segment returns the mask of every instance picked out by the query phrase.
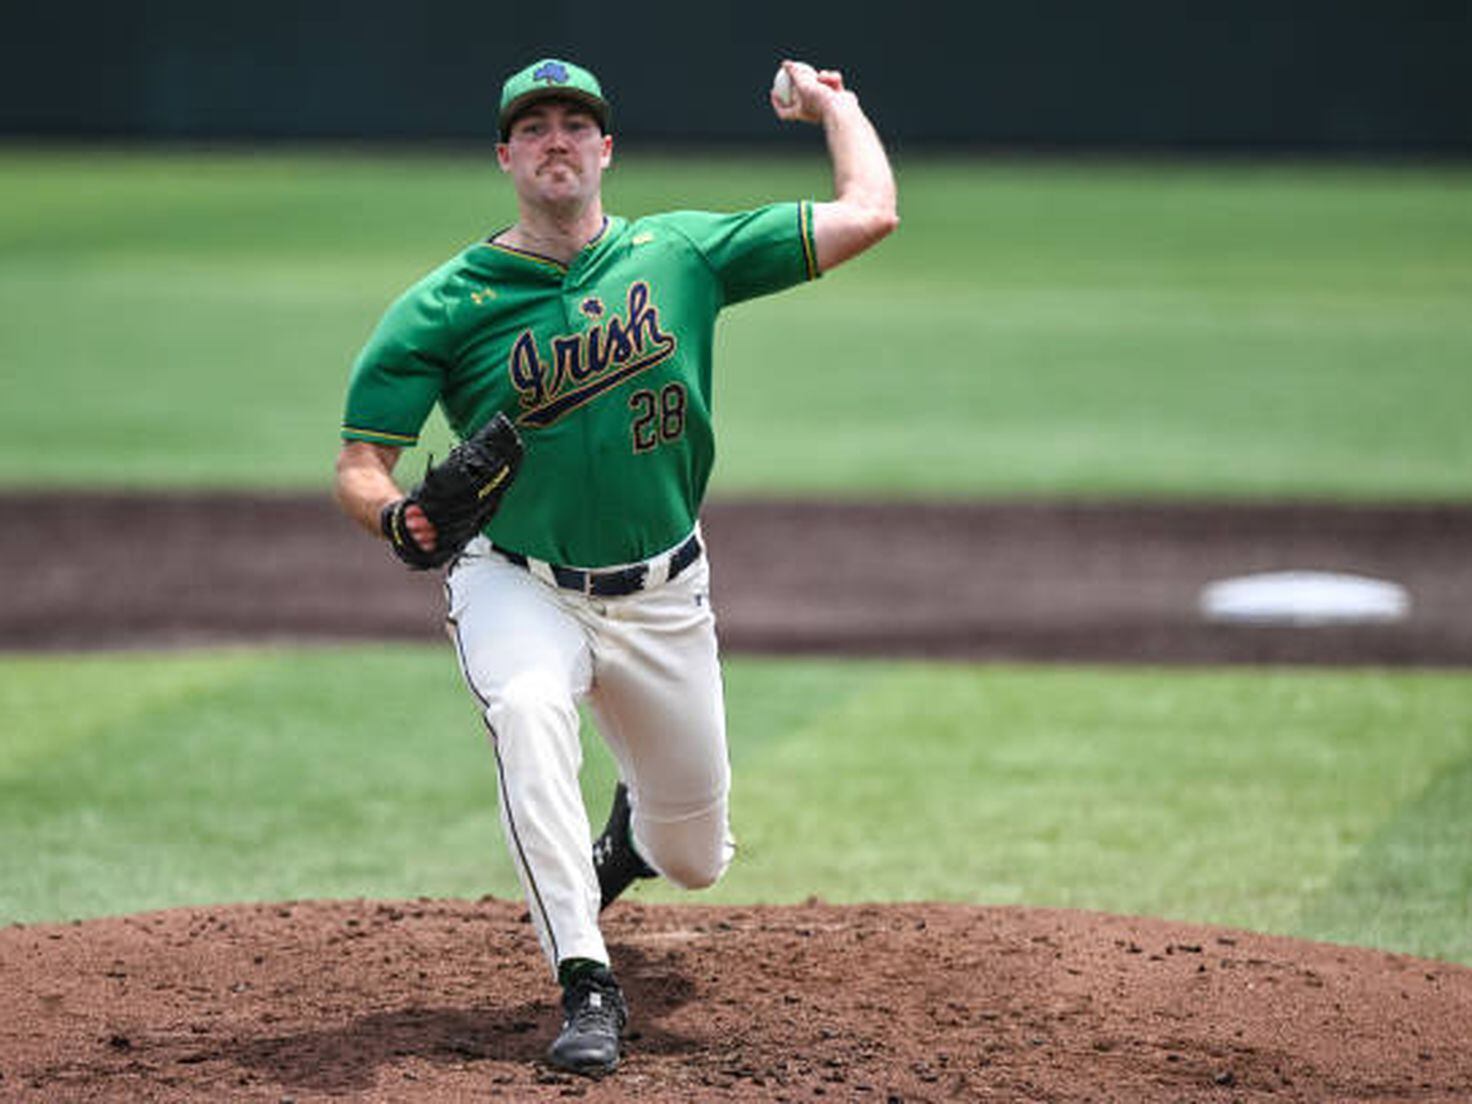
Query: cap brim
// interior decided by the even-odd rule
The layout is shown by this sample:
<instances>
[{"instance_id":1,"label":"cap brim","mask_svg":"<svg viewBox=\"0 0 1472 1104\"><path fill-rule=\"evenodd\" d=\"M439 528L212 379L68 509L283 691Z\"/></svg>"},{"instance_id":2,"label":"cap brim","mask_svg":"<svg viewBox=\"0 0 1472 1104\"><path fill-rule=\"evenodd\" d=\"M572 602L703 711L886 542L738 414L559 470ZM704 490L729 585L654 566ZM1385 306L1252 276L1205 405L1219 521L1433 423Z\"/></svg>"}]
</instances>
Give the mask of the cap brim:
<instances>
[{"instance_id":1,"label":"cap brim","mask_svg":"<svg viewBox=\"0 0 1472 1104\"><path fill-rule=\"evenodd\" d=\"M499 130L503 141L507 138L510 126L518 116L534 103L543 100L571 100L586 106L598 121L601 129L607 133L610 109L605 101L580 89L554 86L543 89L536 89L522 94L511 101L500 113Z\"/></svg>"}]
</instances>

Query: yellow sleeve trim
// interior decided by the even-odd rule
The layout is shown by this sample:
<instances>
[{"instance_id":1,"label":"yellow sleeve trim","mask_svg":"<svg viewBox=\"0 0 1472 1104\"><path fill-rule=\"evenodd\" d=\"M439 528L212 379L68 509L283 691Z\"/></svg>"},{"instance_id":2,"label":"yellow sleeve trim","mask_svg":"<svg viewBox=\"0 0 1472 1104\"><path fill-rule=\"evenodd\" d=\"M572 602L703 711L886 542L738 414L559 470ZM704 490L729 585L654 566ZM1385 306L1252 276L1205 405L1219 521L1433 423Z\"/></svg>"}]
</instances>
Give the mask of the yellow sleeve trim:
<instances>
[{"instance_id":1,"label":"yellow sleeve trim","mask_svg":"<svg viewBox=\"0 0 1472 1104\"><path fill-rule=\"evenodd\" d=\"M417 442L417 436L400 434L384 431L367 429L344 425L341 432L342 437L346 440L360 440L372 443L384 444L396 446L414 446Z\"/></svg>"},{"instance_id":2,"label":"yellow sleeve trim","mask_svg":"<svg viewBox=\"0 0 1472 1104\"><path fill-rule=\"evenodd\" d=\"M812 206L812 201L800 201L799 208L800 234L802 243L808 280L817 279L820 275L816 254L816 242L814 234Z\"/></svg>"}]
</instances>

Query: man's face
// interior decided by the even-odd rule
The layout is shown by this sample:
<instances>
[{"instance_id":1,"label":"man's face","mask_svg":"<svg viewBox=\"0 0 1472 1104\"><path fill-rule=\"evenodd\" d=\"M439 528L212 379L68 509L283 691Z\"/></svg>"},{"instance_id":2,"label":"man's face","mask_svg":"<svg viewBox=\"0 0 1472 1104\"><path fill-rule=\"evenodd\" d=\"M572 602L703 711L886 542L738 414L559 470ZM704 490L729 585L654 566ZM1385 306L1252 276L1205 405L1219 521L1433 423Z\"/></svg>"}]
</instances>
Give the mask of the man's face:
<instances>
[{"instance_id":1,"label":"man's face","mask_svg":"<svg viewBox=\"0 0 1472 1104\"><path fill-rule=\"evenodd\" d=\"M500 167L511 176L519 197L525 202L548 209L573 212L583 208L599 194L602 173L611 162L612 137L601 133L597 120L588 109L574 102L551 99L532 104L511 125L507 141L496 146Z\"/></svg>"}]
</instances>

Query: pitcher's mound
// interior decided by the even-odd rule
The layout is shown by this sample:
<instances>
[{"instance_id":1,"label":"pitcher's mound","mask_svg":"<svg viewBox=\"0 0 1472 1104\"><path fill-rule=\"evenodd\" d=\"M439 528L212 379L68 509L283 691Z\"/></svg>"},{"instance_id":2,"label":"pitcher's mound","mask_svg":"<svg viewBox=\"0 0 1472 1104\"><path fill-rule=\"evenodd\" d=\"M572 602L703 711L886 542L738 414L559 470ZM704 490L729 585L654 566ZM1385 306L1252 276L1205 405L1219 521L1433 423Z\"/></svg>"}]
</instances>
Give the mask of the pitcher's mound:
<instances>
[{"instance_id":1,"label":"pitcher's mound","mask_svg":"<svg viewBox=\"0 0 1472 1104\"><path fill-rule=\"evenodd\" d=\"M180 910L65 925L17 926L0 931L0 1099L85 1101L366 1100L813 1101L1025 1100L1030 1101L1464 1101L1472 1099L1472 970L1429 960L1200 926L1074 912L947 905L700 907L616 905L606 915L606 931L633 1013L625 1060L617 1074L597 1082L554 1073L542 1059L559 1019L553 988L519 903L429 901L315 902Z\"/></svg>"}]
</instances>

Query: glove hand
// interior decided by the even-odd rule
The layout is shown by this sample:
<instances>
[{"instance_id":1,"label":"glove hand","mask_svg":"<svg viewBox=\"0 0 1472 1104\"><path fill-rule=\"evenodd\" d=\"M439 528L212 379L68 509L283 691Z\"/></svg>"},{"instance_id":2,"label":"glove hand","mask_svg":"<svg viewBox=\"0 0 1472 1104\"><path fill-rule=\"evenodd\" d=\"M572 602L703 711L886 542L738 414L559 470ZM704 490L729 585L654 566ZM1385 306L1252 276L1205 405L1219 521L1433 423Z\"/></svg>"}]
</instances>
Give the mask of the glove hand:
<instances>
[{"instance_id":1,"label":"glove hand","mask_svg":"<svg viewBox=\"0 0 1472 1104\"><path fill-rule=\"evenodd\" d=\"M406 496L385 505L379 515L380 530L398 557L408 565L417 569L426 569L435 565L430 561L437 546L437 533L419 505Z\"/></svg>"},{"instance_id":2,"label":"glove hand","mask_svg":"<svg viewBox=\"0 0 1472 1104\"><path fill-rule=\"evenodd\" d=\"M385 506L380 514L380 527L397 557L414 570L436 568L452 560L492 517L519 470L524 450L519 434L505 415L499 413L471 437L455 447L440 465L428 465L423 480L405 497Z\"/></svg>"}]
</instances>

